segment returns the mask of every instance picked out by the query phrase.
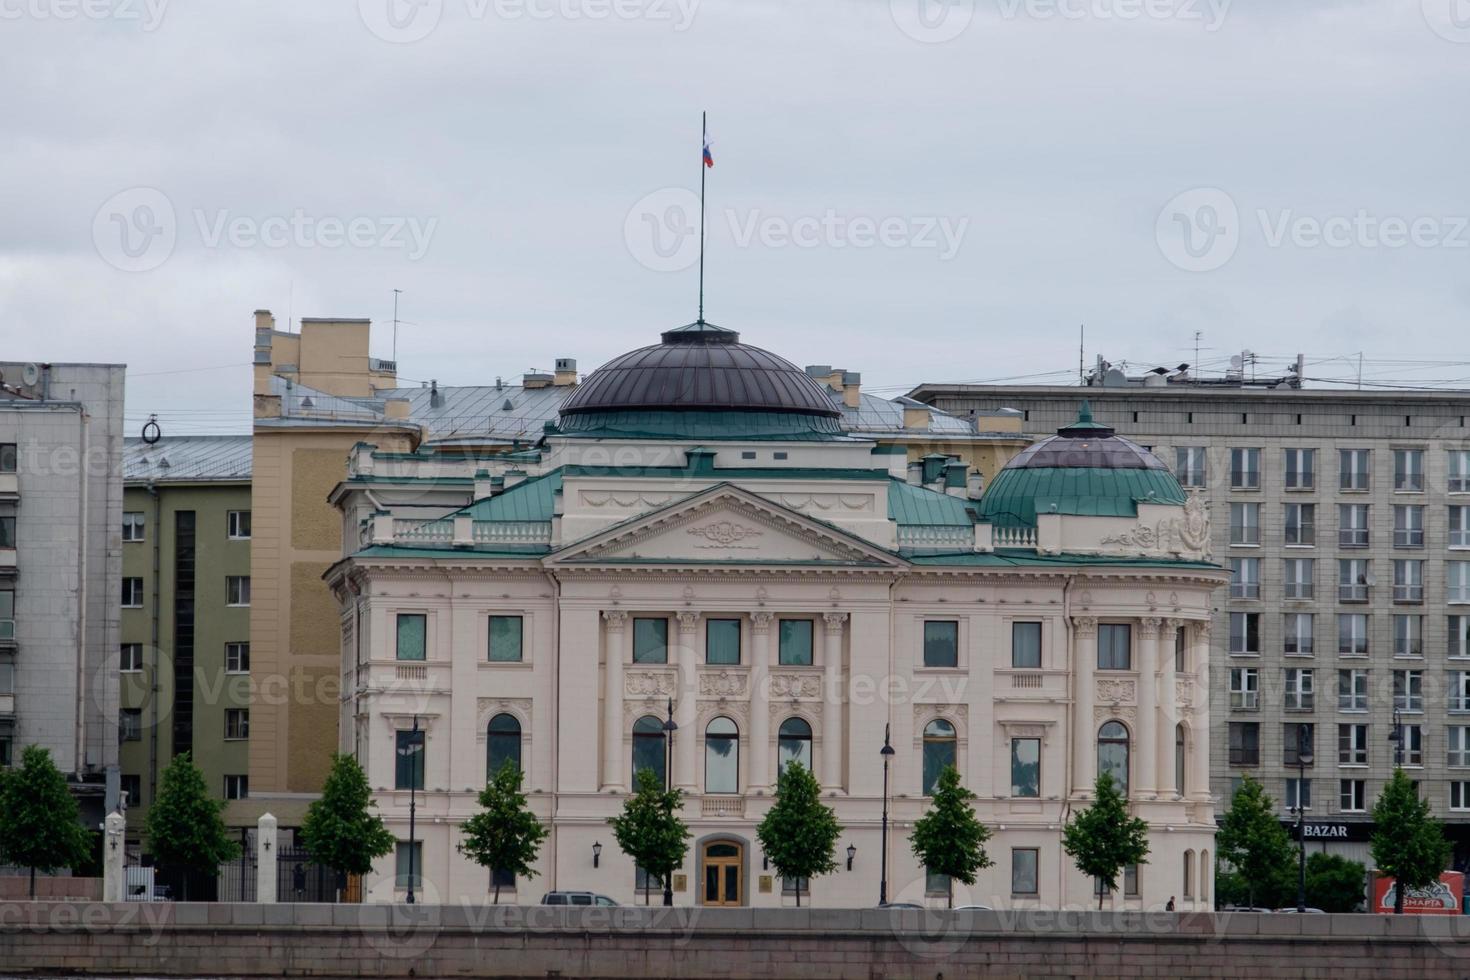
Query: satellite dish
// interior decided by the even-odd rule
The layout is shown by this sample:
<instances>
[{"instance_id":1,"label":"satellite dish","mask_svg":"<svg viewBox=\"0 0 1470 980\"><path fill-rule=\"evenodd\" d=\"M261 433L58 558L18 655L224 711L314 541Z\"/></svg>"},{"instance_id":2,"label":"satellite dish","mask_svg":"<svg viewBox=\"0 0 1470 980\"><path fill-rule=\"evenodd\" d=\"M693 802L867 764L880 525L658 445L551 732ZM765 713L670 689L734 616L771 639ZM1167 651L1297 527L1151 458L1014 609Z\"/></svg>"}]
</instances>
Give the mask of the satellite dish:
<instances>
[{"instance_id":1,"label":"satellite dish","mask_svg":"<svg viewBox=\"0 0 1470 980\"><path fill-rule=\"evenodd\" d=\"M1103 383L1103 387L1126 387L1127 383L1126 375L1123 372L1116 369L1110 369L1105 372Z\"/></svg>"},{"instance_id":2,"label":"satellite dish","mask_svg":"<svg viewBox=\"0 0 1470 980\"><path fill-rule=\"evenodd\" d=\"M34 386L40 381L40 370L37 364L33 363L26 363L21 370L21 375L22 383L27 386Z\"/></svg>"}]
</instances>

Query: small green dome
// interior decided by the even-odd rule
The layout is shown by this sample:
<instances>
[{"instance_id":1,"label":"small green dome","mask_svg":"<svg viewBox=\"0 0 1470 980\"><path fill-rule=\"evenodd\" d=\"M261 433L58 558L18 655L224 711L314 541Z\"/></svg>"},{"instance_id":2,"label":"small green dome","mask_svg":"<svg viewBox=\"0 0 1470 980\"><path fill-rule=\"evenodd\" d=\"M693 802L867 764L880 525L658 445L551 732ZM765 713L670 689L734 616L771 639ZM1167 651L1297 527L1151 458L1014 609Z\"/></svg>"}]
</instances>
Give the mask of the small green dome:
<instances>
[{"instance_id":1,"label":"small green dome","mask_svg":"<svg viewBox=\"0 0 1470 980\"><path fill-rule=\"evenodd\" d=\"M1002 527L1035 527L1038 513L1129 517L1136 516L1139 502L1184 505L1187 499L1176 478L1156 456L1129 440L1117 436L1113 429L1094 420L1088 402L1083 403L1077 421L1022 451L997 474L981 499L979 513L981 520Z\"/></svg>"}]
</instances>

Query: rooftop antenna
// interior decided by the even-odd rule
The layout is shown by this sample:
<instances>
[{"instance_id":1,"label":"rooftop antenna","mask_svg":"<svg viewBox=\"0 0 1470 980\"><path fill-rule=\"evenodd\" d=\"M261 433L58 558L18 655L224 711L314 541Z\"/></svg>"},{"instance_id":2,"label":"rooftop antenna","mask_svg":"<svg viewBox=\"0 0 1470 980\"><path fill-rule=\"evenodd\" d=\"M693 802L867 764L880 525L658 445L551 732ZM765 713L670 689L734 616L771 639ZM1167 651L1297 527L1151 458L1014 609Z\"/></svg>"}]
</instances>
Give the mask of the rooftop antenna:
<instances>
[{"instance_id":1,"label":"rooftop antenna","mask_svg":"<svg viewBox=\"0 0 1470 980\"><path fill-rule=\"evenodd\" d=\"M1086 382L1084 363L1085 337L1085 323L1079 325L1079 385L1085 386Z\"/></svg>"},{"instance_id":2,"label":"rooftop antenna","mask_svg":"<svg viewBox=\"0 0 1470 980\"><path fill-rule=\"evenodd\" d=\"M394 362L396 372L396 344L399 320L398 317L398 310L399 296L403 290L396 288L393 289L394 299L393 328L392 339L392 358Z\"/></svg>"},{"instance_id":3,"label":"rooftop antenna","mask_svg":"<svg viewBox=\"0 0 1470 980\"><path fill-rule=\"evenodd\" d=\"M700 193L700 235L698 323L702 325L704 321L704 280L705 258L705 206L706 170L711 169L714 165L707 129L707 112L702 112L702 151Z\"/></svg>"},{"instance_id":4,"label":"rooftop antenna","mask_svg":"<svg viewBox=\"0 0 1470 980\"><path fill-rule=\"evenodd\" d=\"M1202 338L1202 331L1197 329L1194 333L1195 351L1193 364L1197 374L1200 362L1200 346Z\"/></svg>"}]
</instances>

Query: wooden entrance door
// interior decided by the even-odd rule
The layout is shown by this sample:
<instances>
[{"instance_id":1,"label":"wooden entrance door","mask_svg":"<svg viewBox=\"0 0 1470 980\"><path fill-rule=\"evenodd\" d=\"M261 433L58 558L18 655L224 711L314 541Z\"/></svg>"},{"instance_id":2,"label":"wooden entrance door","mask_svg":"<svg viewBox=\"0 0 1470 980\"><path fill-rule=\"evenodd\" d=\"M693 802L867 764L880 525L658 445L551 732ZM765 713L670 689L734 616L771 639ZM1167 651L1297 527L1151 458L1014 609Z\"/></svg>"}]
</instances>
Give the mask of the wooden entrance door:
<instances>
[{"instance_id":1,"label":"wooden entrance door","mask_svg":"<svg viewBox=\"0 0 1470 980\"><path fill-rule=\"evenodd\" d=\"M722 841L705 845L703 851L703 904L713 906L738 906L743 904L743 883L742 879L743 847L740 843Z\"/></svg>"}]
</instances>

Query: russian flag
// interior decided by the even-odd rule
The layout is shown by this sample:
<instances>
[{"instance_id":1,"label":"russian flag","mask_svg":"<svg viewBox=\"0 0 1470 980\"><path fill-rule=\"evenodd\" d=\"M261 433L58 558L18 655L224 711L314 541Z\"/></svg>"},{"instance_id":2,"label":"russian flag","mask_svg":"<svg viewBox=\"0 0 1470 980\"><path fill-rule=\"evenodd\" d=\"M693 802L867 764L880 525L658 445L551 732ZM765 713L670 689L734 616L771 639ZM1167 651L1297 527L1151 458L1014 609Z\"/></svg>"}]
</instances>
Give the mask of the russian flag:
<instances>
[{"instance_id":1,"label":"russian flag","mask_svg":"<svg viewBox=\"0 0 1470 980\"><path fill-rule=\"evenodd\" d=\"M706 168L713 168L714 164L709 138L706 134L703 141L703 163Z\"/></svg>"}]
</instances>

